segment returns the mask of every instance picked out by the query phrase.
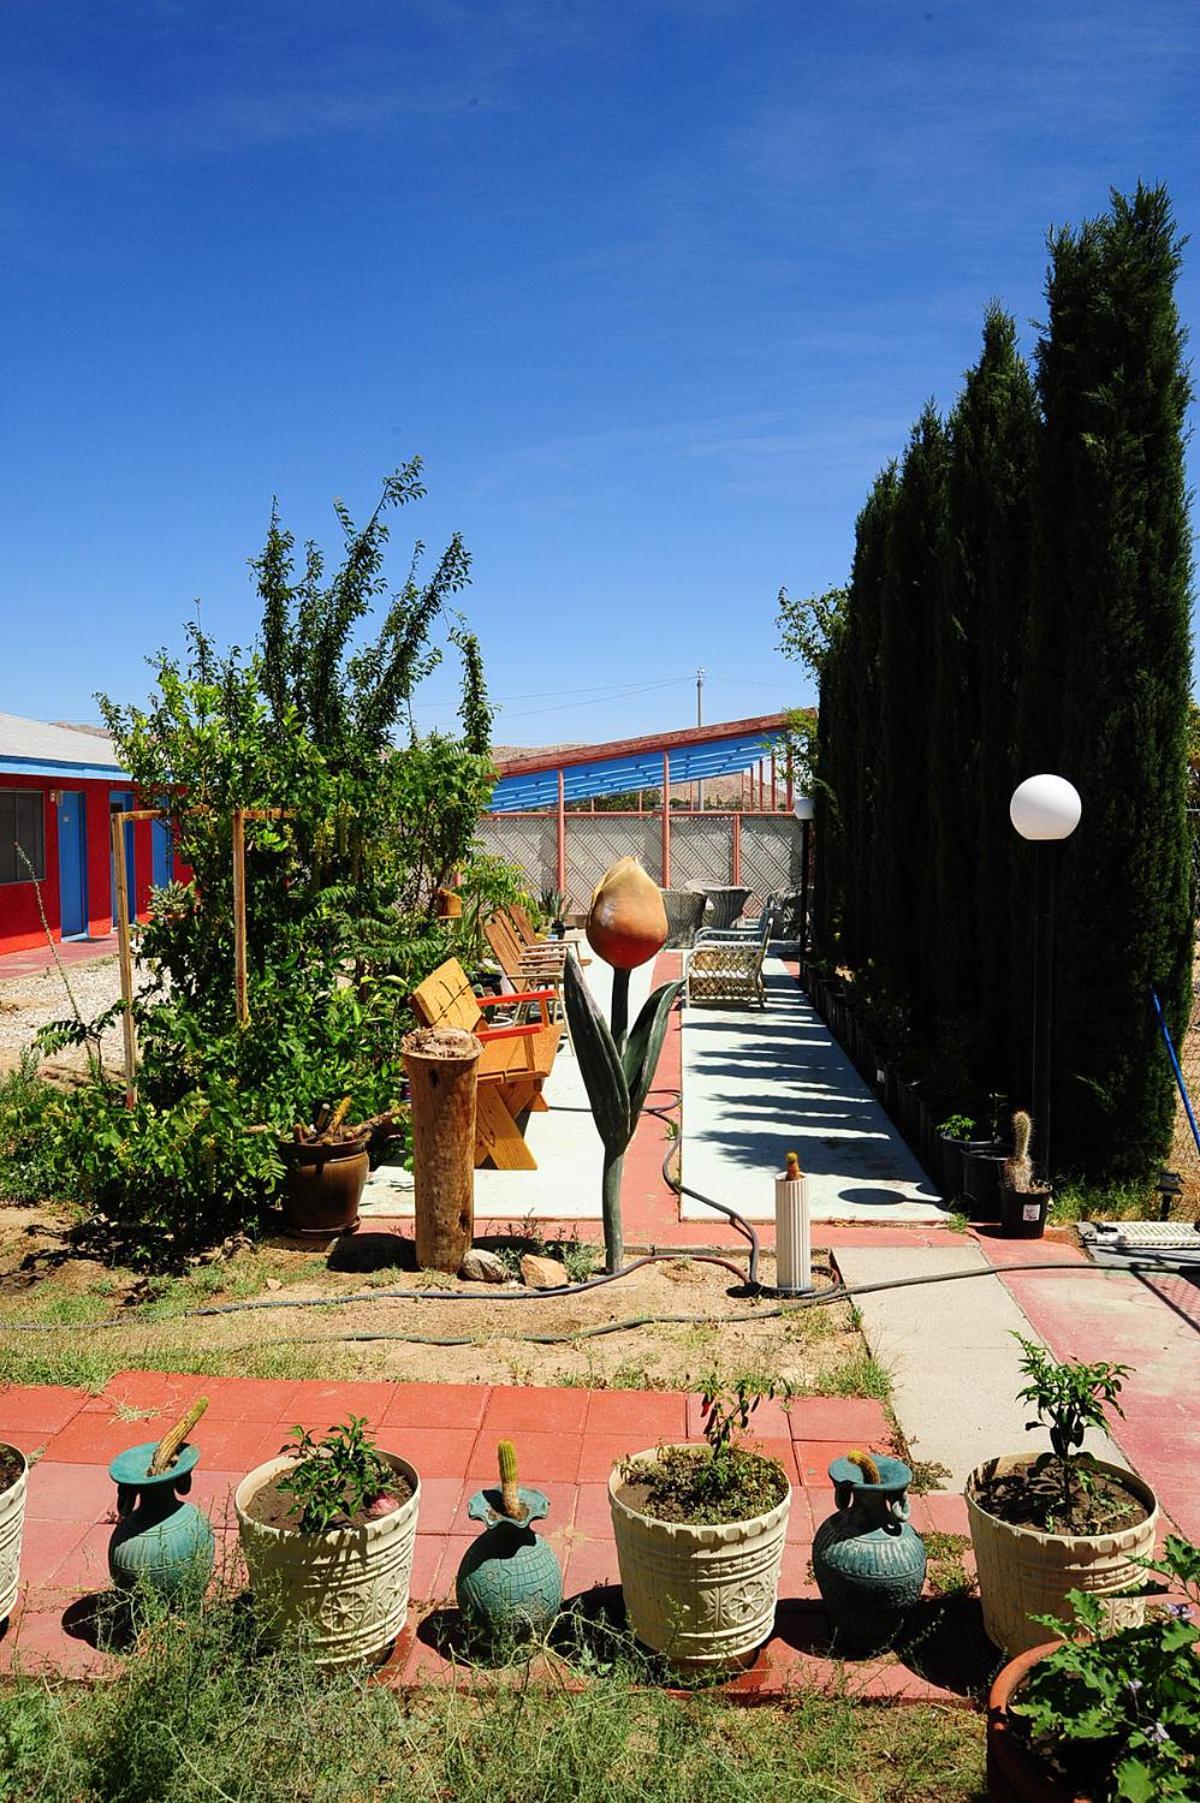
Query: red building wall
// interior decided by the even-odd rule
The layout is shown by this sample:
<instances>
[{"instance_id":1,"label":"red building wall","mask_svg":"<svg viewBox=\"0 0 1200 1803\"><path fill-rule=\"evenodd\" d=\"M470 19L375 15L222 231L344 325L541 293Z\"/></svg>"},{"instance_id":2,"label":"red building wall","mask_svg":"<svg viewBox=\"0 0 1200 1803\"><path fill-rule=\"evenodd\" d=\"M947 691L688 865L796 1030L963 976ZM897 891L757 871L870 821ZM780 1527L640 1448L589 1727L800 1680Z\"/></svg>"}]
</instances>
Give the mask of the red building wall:
<instances>
[{"instance_id":1,"label":"red building wall","mask_svg":"<svg viewBox=\"0 0 1200 1803\"><path fill-rule=\"evenodd\" d=\"M110 790L120 786L105 780L82 780L66 774L60 778L20 776L0 772L0 788L40 791L43 797L44 875L41 887L43 905L54 939L61 937L57 807L49 800L52 788L80 790L85 794L88 928L90 937L102 938L114 932L111 892ZM46 943L33 882L21 882L0 885L0 954L33 948ZM137 917L144 919L148 916L152 869L152 822L134 822L134 900ZM176 873L185 881L188 874L181 866Z\"/></svg>"}]
</instances>

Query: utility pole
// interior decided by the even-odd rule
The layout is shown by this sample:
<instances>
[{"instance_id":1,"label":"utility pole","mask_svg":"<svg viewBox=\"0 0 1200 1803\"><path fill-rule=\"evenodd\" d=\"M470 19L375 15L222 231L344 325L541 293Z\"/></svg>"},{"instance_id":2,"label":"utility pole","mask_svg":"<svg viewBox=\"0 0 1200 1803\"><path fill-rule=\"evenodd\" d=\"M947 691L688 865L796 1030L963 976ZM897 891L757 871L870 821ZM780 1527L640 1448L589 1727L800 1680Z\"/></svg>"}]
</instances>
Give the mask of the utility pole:
<instances>
[{"instance_id":1,"label":"utility pole","mask_svg":"<svg viewBox=\"0 0 1200 1803\"><path fill-rule=\"evenodd\" d=\"M697 726L701 726L703 722L703 702L704 668L697 668L696 677L697 709ZM703 780L698 780L696 784L696 806L698 811L704 811L704 787Z\"/></svg>"}]
</instances>

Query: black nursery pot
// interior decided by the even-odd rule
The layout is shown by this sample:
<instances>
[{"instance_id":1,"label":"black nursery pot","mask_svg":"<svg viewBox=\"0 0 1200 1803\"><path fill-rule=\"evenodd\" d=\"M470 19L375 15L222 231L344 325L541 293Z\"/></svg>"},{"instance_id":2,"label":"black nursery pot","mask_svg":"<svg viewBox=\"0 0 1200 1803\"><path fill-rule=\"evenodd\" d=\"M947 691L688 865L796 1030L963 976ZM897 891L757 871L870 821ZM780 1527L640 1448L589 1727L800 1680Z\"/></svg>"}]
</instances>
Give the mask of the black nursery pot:
<instances>
[{"instance_id":1,"label":"black nursery pot","mask_svg":"<svg viewBox=\"0 0 1200 1803\"><path fill-rule=\"evenodd\" d=\"M898 1123L905 1139L914 1151L919 1147L921 1101L919 1083L914 1080L898 1079L897 1084L899 1108Z\"/></svg>"},{"instance_id":2,"label":"black nursery pot","mask_svg":"<svg viewBox=\"0 0 1200 1803\"><path fill-rule=\"evenodd\" d=\"M1050 1189L1017 1191L1001 1180L999 1189L1001 1227L1004 1238L1027 1239L1041 1239L1044 1234L1051 1195Z\"/></svg>"},{"instance_id":3,"label":"black nursery pot","mask_svg":"<svg viewBox=\"0 0 1200 1803\"><path fill-rule=\"evenodd\" d=\"M1000 1183L1007 1155L998 1148L992 1147L982 1151L968 1148L963 1157L964 1194L968 1202L967 1214L972 1221L993 1223L1000 1219Z\"/></svg>"}]
</instances>

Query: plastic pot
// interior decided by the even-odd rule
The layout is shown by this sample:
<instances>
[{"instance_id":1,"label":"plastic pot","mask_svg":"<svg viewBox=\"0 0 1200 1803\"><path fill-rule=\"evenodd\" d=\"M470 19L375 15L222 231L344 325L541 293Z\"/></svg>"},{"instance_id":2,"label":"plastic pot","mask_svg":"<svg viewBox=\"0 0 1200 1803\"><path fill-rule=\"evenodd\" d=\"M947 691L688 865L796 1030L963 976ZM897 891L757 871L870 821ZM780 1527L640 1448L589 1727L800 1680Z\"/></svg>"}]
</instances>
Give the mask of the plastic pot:
<instances>
[{"instance_id":1,"label":"plastic pot","mask_svg":"<svg viewBox=\"0 0 1200 1803\"><path fill-rule=\"evenodd\" d=\"M1001 1229L1004 1237L1018 1239L1038 1239L1043 1237L1052 1191L1048 1188L1025 1191L1014 1190L1002 1177L999 1185Z\"/></svg>"},{"instance_id":2,"label":"plastic pot","mask_svg":"<svg viewBox=\"0 0 1200 1803\"><path fill-rule=\"evenodd\" d=\"M968 1214L973 1221L995 1222L1000 1218L1000 1182L1006 1155L998 1149L985 1151L968 1150L963 1156L964 1192L969 1201Z\"/></svg>"}]
</instances>

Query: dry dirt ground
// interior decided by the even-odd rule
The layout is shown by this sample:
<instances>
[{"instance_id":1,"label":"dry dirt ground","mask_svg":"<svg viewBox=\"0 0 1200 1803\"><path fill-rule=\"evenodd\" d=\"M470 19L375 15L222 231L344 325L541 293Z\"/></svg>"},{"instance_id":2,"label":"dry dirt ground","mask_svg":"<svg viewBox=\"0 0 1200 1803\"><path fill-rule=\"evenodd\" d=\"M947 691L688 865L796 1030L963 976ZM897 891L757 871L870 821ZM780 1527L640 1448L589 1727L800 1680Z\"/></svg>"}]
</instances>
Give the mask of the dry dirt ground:
<instances>
[{"instance_id":1,"label":"dry dirt ground","mask_svg":"<svg viewBox=\"0 0 1200 1803\"><path fill-rule=\"evenodd\" d=\"M733 1272L682 1257L644 1268L590 1292L536 1298L520 1289L457 1302L432 1299L433 1288L477 1289L412 1269L410 1244L367 1229L321 1250L280 1239L241 1249L176 1279L149 1279L81 1257L71 1249L69 1211L12 1206L0 1209L0 1380L72 1382L100 1387L114 1371L133 1366L215 1373L666 1388L692 1388L714 1367L727 1378L744 1374L786 1378L802 1393L880 1394L886 1383L869 1359L847 1303L804 1309L750 1297ZM247 1301L269 1302L268 1308L192 1319L188 1311ZM763 1280L773 1277L772 1262L764 1259ZM396 1265L398 1247L409 1259Z\"/></svg>"}]
</instances>

